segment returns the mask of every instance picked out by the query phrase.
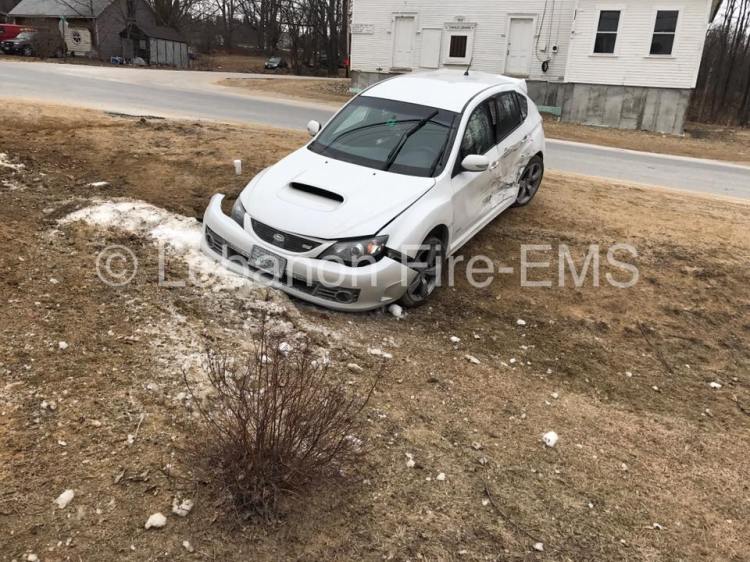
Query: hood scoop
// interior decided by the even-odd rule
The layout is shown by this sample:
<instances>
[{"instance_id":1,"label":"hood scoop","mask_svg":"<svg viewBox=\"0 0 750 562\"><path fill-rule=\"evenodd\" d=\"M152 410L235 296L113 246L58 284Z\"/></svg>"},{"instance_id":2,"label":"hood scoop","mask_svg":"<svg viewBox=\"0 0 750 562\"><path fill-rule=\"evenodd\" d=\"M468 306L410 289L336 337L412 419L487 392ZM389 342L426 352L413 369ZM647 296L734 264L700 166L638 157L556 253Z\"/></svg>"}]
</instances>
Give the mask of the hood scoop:
<instances>
[{"instance_id":1,"label":"hood scoop","mask_svg":"<svg viewBox=\"0 0 750 562\"><path fill-rule=\"evenodd\" d=\"M311 185L297 182L292 182L279 191L278 197L288 203L292 203L305 208L323 211L332 211L339 207L344 201L344 197L341 195L328 190Z\"/></svg>"},{"instance_id":2,"label":"hood scoop","mask_svg":"<svg viewBox=\"0 0 750 562\"><path fill-rule=\"evenodd\" d=\"M332 200L341 203L345 202L343 196L321 188L306 184L295 182L291 183L291 188L302 192Z\"/></svg>"}]
</instances>

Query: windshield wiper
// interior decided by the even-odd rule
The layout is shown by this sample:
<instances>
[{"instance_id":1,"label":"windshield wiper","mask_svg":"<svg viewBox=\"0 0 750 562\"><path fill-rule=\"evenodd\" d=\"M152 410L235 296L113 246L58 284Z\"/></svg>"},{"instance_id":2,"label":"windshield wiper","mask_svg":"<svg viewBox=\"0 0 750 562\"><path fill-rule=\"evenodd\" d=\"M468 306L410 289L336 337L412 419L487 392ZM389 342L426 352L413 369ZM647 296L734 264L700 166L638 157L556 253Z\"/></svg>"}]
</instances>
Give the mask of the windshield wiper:
<instances>
[{"instance_id":1,"label":"windshield wiper","mask_svg":"<svg viewBox=\"0 0 750 562\"><path fill-rule=\"evenodd\" d=\"M403 148L409 138L439 114L439 110L435 110L418 122L414 127L403 133L397 144L388 155L386 162L384 166L384 170L389 170Z\"/></svg>"},{"instance_id":2,"label":"windshield wiper","mask_svg":"<svg viewBox=\"0 0 750 562\"><path fill-rule=\"evenodd\" d=\"M417 119L407 119L403 120L391 120L384 122L377 122L352 128L342 132L331 140L329 144L325 146L321 153L323 153L342 138L352 133L366 129L386 125L392 125L417 121Z\"/></svg>"}]
</instances>

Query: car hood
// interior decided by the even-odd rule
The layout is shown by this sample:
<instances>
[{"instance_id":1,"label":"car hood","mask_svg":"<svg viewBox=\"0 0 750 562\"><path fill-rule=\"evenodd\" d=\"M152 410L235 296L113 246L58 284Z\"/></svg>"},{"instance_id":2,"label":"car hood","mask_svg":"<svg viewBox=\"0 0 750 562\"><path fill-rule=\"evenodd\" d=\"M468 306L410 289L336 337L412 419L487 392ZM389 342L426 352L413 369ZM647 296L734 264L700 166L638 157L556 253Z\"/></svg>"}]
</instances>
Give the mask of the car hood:
<instances>
[{"instance_id":1,"label":"car hood","mask_svg":"<svg viewBox=\"0 0 750 562\"><path fill-rule=\"evenodd\" d=\"M337 160L314 153L305 147L293 153L263 172L241 195L242 202L250 216L259 221L280 230L305 236L330 240L374 235L388 222L418 199L436 184L434 178L414 177L382 171Z\"/></svg>"}]
</instances>

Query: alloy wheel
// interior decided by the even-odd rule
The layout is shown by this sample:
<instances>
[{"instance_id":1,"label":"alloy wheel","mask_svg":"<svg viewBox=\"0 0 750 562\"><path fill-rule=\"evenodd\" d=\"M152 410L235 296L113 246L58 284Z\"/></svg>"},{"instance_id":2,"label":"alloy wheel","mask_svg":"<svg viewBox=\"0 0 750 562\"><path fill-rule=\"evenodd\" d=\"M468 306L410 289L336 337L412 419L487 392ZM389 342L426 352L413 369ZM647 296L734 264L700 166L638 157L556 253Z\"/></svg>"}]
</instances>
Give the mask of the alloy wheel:
<instances>
[{"instance_id":1,"label":"alloy wheel","mask_svg":"<svg viewBox=\"0 0 750 562\"><path fill-rule=\"evenodd\" d=\"M519 188L516 205L524 205L532 199L539 188L543 175L543 168L540 162L533 160L524 171L519 182Z\"/></svg>"}]
</instances>

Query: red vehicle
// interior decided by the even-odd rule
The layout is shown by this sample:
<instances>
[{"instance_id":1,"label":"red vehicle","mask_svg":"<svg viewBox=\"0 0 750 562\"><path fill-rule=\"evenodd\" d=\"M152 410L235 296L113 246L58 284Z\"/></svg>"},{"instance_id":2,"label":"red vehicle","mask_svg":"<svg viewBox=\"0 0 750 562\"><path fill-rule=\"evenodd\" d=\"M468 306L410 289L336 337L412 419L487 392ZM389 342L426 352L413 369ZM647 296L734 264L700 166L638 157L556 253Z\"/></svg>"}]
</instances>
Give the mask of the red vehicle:
<instances>
[{"instance_id":1,"label":"red vehicle","mask_svg":"<svg viewBox=\"0 0 750 562\"><path fill-rule=\"evenodd\" d=\"M24 26L12 24L6 24L0 23L0 42L5 40L9 40L14 38L18 35L23 31L29 30L28 26Z\"/></svg>"}]
</instances>

